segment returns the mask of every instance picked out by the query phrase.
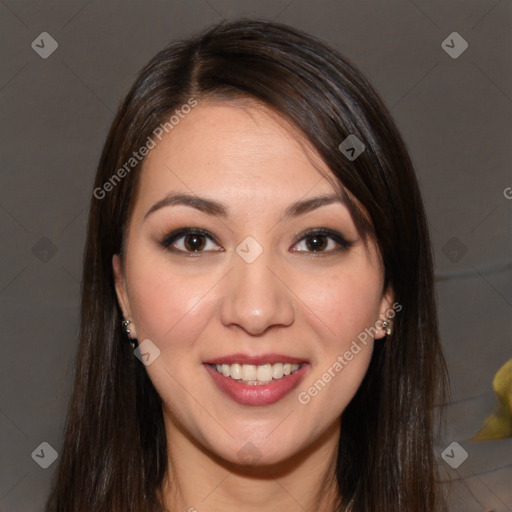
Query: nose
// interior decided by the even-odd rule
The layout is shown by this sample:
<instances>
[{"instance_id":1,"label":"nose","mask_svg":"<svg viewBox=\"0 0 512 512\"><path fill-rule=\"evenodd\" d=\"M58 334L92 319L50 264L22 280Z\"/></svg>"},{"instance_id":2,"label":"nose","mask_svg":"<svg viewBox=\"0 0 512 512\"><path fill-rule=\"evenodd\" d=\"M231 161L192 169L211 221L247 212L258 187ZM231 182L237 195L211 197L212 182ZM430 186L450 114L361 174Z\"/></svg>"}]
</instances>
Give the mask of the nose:
<instances>
[{"instance_id":1,"label":"nose","mask_svg":"<svg viewBox=\"0 0 512 512\"><path fill-rule=\"evenodd\" d=\"M248 263L236 253L232 256L234 267L226 276L220 310L221 320L224 326L237 326L252 335L260 335L272 327L284 327L289 326L294 322L295 312L293 300L293 293L287 285L286 278L283 271L280 272L272 261L272 255L266 251L264 251L255 261Z\"/></svg>"}]
</instances>

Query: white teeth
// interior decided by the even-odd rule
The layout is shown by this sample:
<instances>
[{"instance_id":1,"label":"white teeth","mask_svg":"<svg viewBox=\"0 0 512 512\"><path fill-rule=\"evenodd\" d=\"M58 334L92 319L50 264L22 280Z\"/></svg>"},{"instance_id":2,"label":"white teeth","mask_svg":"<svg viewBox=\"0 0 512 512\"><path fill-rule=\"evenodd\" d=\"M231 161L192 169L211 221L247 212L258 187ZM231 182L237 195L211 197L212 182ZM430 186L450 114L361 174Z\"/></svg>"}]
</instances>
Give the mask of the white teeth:
<instances>
[{"instance_id":1,"label":"white teeth","mask_svg":"<svg viewBox=\"0 0 512 512\"><path fill-rule=\"evenodd\" d=\"M248 381L257 380L257 367L254 365L245 364L243 365L242 366L242 380Z\"/></svg>"},{"instance_id":2,"label":"white teeth","mask_svg":"<svg viewBox=\"0 0 512 512\"><path fill-rule=\"evenodd\" d=\"M283 369L283 365L282 363L278 363L272 366L272 376L274 379L278 379L282 378L284 374Z\"/></svg>"},{"instance_id":3,"label":"white teeth","mask_svg":"<svg viewBox=\"0 0 512 512\"><path fill-rule=\"evenodd\" d=\"M267 382L271 381L273 377L272 373L272 365L268 364L264 364L266 365L261 365L257 367L257 375L256 380L260 381Z\"/></svg>"},{"instance_id":4,"label":"white teeth","mask_svg":"<svg viewBox=\"0 0 512 512\"><path fill-rule=\"evenodd\" d=\"M230 375L233 379L237 380L242 379L242 366L239 364L232 364L231 366Z\"/></svg>"},{"instance_id":5,"label":"white teeth","mask_svg":"<svg viewBox=\"0 0 512 512\"><path fill-rule=\"evenodd\" d=\"M298 364L284 363L256 365L234 363L230 365L226 364L211 365L220 373L226 377L230 377L238 381L243 381L244 384L257 385L261 385L271 381L280 379L297 371L302 366Z\"/></svg>"}]
</instances>

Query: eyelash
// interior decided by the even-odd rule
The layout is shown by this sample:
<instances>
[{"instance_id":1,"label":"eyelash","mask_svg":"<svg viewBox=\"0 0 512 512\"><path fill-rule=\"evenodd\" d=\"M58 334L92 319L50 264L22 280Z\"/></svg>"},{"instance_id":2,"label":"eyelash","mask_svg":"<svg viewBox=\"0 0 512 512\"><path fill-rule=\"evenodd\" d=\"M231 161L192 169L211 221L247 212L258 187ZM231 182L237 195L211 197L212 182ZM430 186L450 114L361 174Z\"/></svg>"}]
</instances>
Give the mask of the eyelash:
<instances>
[{"instance_id":1,"label":"eyelash","mask_svg":"<svg viewBox=\"0 0 512 512\"><path fill-rule=\"evenodd\" d=\"M354 242L346 240L341 233L327 228L312 228L301 234L299 239L293 244L294 246L306 239L318 236L329 238L338 244L338 248L327 251L323 250L319 251L292 251L295 252L303 252L315 255L330 254L346 251L353 246ZM161 240L160 245L165 249L172 252L189 256L196 254L201 254L205 250L195 251L188 251L171 247L176 241L189 235L197 235L206 237L218 245L220 245L212 234L205 230L198 228L181 228L168 234Z\"/></svg>"}]
</instances>

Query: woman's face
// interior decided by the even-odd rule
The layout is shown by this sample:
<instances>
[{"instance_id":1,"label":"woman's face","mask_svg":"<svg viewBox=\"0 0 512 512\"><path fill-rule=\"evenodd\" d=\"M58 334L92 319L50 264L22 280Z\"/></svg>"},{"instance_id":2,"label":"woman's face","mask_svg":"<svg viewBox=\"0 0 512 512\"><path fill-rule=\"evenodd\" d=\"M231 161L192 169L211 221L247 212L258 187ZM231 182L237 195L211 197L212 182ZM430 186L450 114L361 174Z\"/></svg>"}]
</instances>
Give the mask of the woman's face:
<instances>
[{"instance_id":1,"label":"woman's face","mask_svg":"<svg viewBox=\"0 0 512 512\"><path fill-rule=\"evenodd\" d=\"M167 433L179 432L209 453L233 463L256 462L275 463L306 450L326 432L337 436L340 415L356 392L367 370L374 342L368 333L392 306L391 293L383 294L383 270L373 242L365 246L345 205L337 200L321 202L313 200L337 194L334 187L318 170L330 171L313 151L304 149L305 139L283 119L262 106L202 101L148 153L129 225L124 277L116 254L113 259L118 299L133 332L148 353L159 356L145 368L162 399ZM378 327L376 339L385 335Z\"/></svg>"}]
</instances>

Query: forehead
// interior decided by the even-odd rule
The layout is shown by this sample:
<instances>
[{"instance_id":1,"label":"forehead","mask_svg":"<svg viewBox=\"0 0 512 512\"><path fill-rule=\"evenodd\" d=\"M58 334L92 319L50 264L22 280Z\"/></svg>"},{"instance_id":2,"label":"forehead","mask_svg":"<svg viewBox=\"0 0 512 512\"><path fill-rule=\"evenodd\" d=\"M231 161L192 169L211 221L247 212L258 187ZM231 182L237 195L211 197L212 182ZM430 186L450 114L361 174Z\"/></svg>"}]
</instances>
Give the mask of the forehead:
<instances>
[{"instance_id":1,"label":"forehead","mask_svg":"<svg viewBox=\"0 0 512 512\"><path fill-rule=\"evenodd\" d=\"M209 101L202 101L179 121L156 145L146 158L139 184L139 197L151 196L152 200L171 190L200 194L214 190L223 195L235 190L239 201L250 201L262 197L265 201L287 196L295 198L313 192L320 193L334 191L334 176L302 133L294 126L272 110L258 103L243 101Z\"/></svg>"}]
</instances>

